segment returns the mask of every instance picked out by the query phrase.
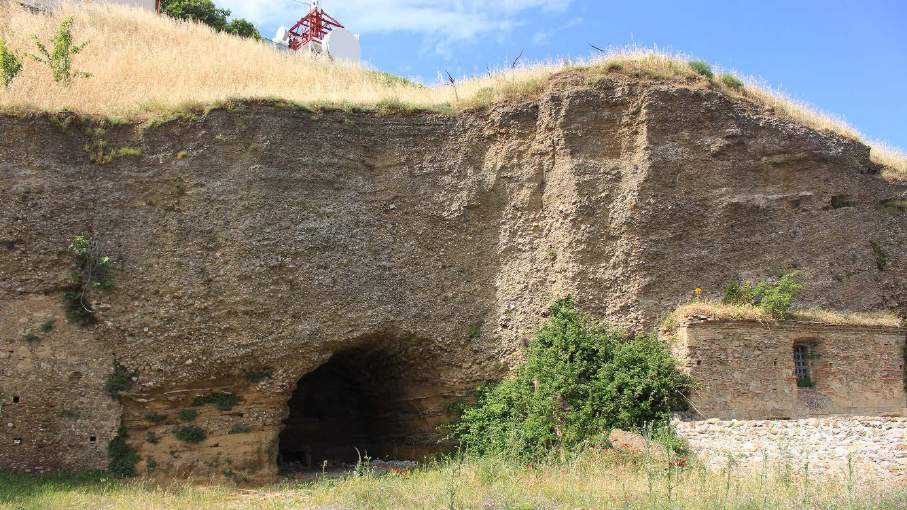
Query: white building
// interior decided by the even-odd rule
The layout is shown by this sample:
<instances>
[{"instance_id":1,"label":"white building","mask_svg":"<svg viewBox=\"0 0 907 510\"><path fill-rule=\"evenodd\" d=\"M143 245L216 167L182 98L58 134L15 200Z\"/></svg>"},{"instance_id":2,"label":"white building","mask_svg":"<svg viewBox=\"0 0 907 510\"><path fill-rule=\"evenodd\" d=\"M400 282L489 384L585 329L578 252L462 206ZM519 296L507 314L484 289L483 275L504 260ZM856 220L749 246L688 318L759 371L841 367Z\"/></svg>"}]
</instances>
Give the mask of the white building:
<instances>
[{"instance_id":1,"label":"white building","mask_svg":"<svg viewBox=\"0 0 907 510\"><path fill-rule=\"evenodd\" d=\"M159 10L160 0L82 0L86 3L96 3L100 4L105 3L119 4L124 5L141 8L157 12ZM21 4L39 9L48 10L53 8L60 3L61 0L18 0Z\"/></svg>"}]
</instances>

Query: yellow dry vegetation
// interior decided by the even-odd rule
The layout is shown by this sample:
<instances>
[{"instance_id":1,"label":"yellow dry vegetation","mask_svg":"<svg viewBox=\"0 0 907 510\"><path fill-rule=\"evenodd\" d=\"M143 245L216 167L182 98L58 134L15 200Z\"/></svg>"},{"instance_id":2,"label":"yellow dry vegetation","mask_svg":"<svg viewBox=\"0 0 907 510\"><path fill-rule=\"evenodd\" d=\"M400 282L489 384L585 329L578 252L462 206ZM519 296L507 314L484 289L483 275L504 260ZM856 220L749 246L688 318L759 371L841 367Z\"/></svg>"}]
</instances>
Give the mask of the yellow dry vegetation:
<instances>
[{"instance_id":1,"label":"yellow dry vegetation","mask_svg":"<svg viewBox=\"0 0 907 510\"><path fill-rule=\"evenodd\" d=\"M270 99L310 107L326 106L455 111L513 98L530 98L540 93L555 74L572 69L591 80L617 73L648 79L672 80L691 85L710 86L736 97L773 107L777 113L815 129L831 131L853 139L863 140L859 132L838 119L790 99L747 78L742 89L733 89L719 80L708 80L689 68L687 57L638 48L618 49L586 61L560 61L523 66L433 86L424 86L359 66L337 63L276 50L271 45L216 32L203 25L176 21L148 12L120 6L66 4L48 15L32 12L9 0L0 0L0 35L19 56L34 52L33 34L48 42L64 18L74 17L74 42L89 44L75 59L75 69L90 73L92 78L78 79L68 86L52 82L49 71L27 58L21 75L0 93L0 112L59 111L132 119L145 119L246 99ZM888 180L907 180L907 155L882 144L871 143L873 160L887 167L883 175Z\"/></svg>"},{"instance_id":2,"label":"yellow dry vegetation","mask_svg":"<svg viewBox=\"0 0 907 510\"><path fill-rule=\"evenodd\" d=\"M814 308L793 310L791 320L845 326L892 327L900 326L900 321L895 314L888 312L875 312L865 313L832 311ZM757 306L727 304L711 301L698 301L682 305L676 309L672 315L675 320L698 316L714 319L735 320L750 320L764 322L776 322L770 314Z\"/></svg>"}]
</instances>

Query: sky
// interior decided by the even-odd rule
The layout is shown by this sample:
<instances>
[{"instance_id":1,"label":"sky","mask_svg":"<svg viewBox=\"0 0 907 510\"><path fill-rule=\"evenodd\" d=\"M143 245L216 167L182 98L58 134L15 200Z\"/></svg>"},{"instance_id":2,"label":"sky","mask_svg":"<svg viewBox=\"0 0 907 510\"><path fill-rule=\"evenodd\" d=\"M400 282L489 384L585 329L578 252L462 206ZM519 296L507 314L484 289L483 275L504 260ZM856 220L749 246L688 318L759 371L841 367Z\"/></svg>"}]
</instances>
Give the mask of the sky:
<instances>
[{"instance_id":1,"label":"sky","mask_svg":"<svg viewBox=\"0 0 907 510\"><path fill-rule=\"evenodd\" d=\"M322 8L360 36L363 59L371 67L433 84L446 72L458 77L478 74L506 66L521 53L524 62L587 58L594 53L589 44L605 49L633 45L684 54L757 79L790 96L843 119L872 139L884 141L907 150L907 0L676 0L490 0L321 0ZM290 26L308 11L308 2L291 0L216 0L217 4L255 23L264 36L272 37L279 25Z\"/></svg>"}]
</instances>

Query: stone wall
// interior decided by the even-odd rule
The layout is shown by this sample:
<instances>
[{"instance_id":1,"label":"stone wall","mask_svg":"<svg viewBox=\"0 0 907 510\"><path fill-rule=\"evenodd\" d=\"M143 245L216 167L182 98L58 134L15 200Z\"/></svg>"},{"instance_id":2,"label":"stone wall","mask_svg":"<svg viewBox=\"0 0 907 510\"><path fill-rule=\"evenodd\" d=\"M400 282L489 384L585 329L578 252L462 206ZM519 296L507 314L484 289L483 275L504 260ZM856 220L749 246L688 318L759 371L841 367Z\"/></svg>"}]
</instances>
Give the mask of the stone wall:
<instances>
[{"instance_id":1,"label":"stone wall","mask_svg":"<svg viewBox=\"0 0 907 510\"><path fill-rule=\"evenodd\" d=\"M67 322L58 299L45 296L31 296L17 301L0 301L0 464L1 468L29 472L69 470L104 469L107 465L107 446L118 428L121 407L104 389L107 376L112 371L113 357L109 349L95 338L93 331L80 328Z\"/></svg>"},{"instance_id":2,"label":"stone wall","mask_svg":"<svg viewBox=\"0 0 907 510\"><path fill-rule=\"evenodd\" d=\"M744 419L786 419L814 416L842 415L903 416L907 402L904 390L904 346L907 333L904 329L848 326L833 326L799 322L771 323L700 320L687 321L679 328L674 346L675 355L698 383L690 398L692 411L698 418ZM799 387L794 368L794 347L797 343L808 346L808 365L811 387Z\"/></svg>"},{"instance_id":3,"label":"stone wall","mask_svg":"<svg viewBox=\"0 0 907 510\"><path fill-rule=\"evenodd\" d=\"M802 473L807 469L811 472L825 472L847 476L871 474L896 477L907 477L907 418L861 417L829 417L791 420L721 420L715 419L688 421L676 420L674 424L678 433L710 468L720 469L732 462L739 466L759 470L766 462L771 470L790 469Z\"/></svg>"}]
</instances>

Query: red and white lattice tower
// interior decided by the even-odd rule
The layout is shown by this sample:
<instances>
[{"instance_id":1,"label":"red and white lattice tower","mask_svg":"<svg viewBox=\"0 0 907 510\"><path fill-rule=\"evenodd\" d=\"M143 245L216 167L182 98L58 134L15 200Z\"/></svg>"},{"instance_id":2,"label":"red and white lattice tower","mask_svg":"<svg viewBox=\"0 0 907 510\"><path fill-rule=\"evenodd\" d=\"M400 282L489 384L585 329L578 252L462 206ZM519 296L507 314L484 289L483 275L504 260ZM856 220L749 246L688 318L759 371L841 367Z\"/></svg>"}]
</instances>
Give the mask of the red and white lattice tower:
<instances>
[{"instance_id":1,"label":"red and white lattice tower","mask_svg":"<svg viewBox=\"0 0 907 510\"><path fill-rule=\"evenodd\" d=\"M305 51L313 54L326 55L335 60L342 60L358 62L360 58L360 50L358 36L347 31L344 25L321 9L318 0L314 0L307 15L301 19L289 29L282 27L278 30L274 42L280 46L284 46L296 51Z\"/></svg>"}]
</instances>

